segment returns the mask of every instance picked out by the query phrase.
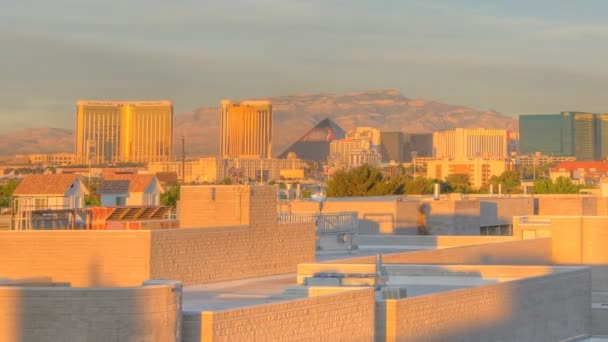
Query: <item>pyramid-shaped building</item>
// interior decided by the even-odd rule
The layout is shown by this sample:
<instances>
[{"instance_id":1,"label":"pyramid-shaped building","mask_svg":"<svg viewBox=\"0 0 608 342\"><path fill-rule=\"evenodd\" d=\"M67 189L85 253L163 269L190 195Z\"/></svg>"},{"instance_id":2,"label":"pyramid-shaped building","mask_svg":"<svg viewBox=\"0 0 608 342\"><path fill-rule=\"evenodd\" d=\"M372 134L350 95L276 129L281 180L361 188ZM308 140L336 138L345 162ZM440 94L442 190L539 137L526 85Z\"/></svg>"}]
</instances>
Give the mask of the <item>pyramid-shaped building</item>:
<instances>
[{"instance_id":1,"label":"pyramid-shaped building","mask_svg":"<svg viewBox=\"0 0 608 342\"><path fill-rule=\"evenodd\" d=\"M310 130L278 156L285 159L290 152L294 152L298 158L309 161L322 161L327 160L330 150L330 141L338 139L343 139L345 136L345 131L334 122L328 118L326 118L320 122L313 128Z\"/></svg>"}]
</instances>

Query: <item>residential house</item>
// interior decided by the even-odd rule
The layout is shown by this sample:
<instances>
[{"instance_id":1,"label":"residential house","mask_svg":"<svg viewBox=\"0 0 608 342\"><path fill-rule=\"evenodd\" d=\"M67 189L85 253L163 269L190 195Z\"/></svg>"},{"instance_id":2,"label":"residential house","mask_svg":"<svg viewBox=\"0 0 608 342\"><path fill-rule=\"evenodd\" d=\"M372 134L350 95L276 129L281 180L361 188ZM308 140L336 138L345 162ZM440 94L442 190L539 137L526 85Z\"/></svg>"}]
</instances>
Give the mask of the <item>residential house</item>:
<instances>
[{"instance_id":1,"label":"residential house","mask_svg":"<svg viewBox=\"0 0 608 342\"><path fill-rule=\"evenodd\" d=\"M106 177L102 182L99 191L101 198L101 206L151 206L160 205L160 196L163 190L156 176L152 174L117 174Z\"/></svg>"},{"instance_id":2,"label":"residential house","mask_svg":"<svg viewBox=\"0 0 608 342\"><path fill-rule=\"evenodd\" d=\"M20 210L24 211L41 210L57 210L83 208L85 205L85 195L89 193L87 188L79 176L72 174L33 174L25 177L13 192L13 196Z\"/></svg>"}]
</instances>

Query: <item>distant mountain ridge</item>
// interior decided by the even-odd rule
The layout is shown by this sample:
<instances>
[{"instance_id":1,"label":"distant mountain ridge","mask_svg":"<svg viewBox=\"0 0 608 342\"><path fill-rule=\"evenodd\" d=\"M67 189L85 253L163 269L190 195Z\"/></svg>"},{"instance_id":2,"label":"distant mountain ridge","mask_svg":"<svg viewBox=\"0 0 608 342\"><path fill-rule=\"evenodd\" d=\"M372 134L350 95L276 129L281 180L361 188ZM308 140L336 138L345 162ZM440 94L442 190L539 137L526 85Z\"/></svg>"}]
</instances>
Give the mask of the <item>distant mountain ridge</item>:
<instances>
[{"instance_id":1,"label":"distant mountain ridge","mask_svg":"<svg viewBox=\"0 0 608 342\"><path fill-rule=\"evenodd\" d=\"M382 90L343 94L299 94L265 98L273 103L273 122L274 128L273 155L279 155L292 143L325 118L330 118L346 131L359 126L377 127L382 130L399 131L415 133L431 132L459 127L502 128L517 130L517 119L503 115L494 111L480 111L464 106L445 104L429 100L409 99L396 90ZM219 147L219 107L201 107L190 112L176 116L174 134L176 152L182 148L179 142L181 135L185 137L187 156L216 155ZM47 127L27 129L10 133L0 137L0 155L8 155L32 153L68 152L74 150L74 130Z\"/></svg>"}]
</instances>

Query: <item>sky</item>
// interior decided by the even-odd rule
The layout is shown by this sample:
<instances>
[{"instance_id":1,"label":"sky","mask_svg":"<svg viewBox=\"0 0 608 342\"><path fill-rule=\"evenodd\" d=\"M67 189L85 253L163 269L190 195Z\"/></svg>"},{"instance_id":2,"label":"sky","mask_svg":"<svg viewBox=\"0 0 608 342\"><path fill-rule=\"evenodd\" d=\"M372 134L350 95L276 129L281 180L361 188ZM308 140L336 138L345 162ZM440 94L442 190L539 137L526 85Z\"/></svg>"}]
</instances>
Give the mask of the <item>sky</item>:
<instances>
[{"instance_id":1,"label":"sky","mask_svg":"<svg viewBox=\"0 0 608 342\"><path fill-rule=\"evenodd\" d=\"M555 113L568 110L607 112L608 61L608 0L583 0L577 1L531 0L368 0L128 0L0 0L0 133L24 128L44 126L74 128L76 100L173 100L176 114L190 111L200 106L216 106L222 98L240 99L306 93L346 93L369 90L397 89L406 96L468 106L482 110L494 110L510 116L531 113Z\"/></svg>"}]
</instances>

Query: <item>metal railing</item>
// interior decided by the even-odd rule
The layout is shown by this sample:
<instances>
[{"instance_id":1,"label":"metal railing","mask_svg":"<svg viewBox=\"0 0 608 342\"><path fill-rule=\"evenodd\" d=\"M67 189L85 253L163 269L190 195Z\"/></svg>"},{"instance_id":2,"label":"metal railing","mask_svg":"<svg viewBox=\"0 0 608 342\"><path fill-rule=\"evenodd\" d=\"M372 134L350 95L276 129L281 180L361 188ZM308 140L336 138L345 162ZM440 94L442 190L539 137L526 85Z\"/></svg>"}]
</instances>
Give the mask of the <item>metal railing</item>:
<instances>
[{"instance_id":1,"label":"metal railing","mask_svg":"<svg viewBox=\"0 0 608 342\"><path fill-rule=\"evenodd\" d=\"M305 212L287 213L283 212L278 215L278 223L300 223L313 222L316 227L316 234L318 237L331 236L336 236L337 241L346 244L349 251L353 250L353 239L358 233L358 216L357 212Z\"/></svg>"}]
</instances>

